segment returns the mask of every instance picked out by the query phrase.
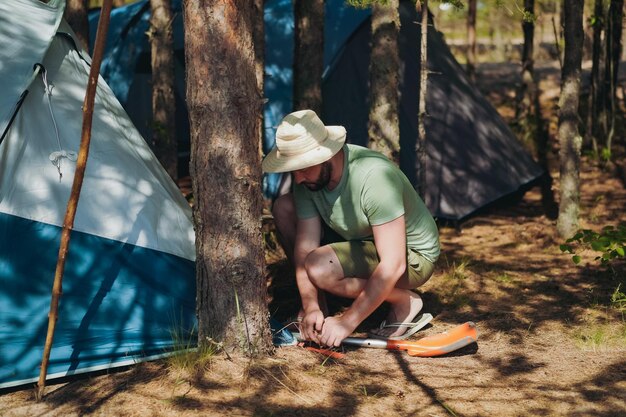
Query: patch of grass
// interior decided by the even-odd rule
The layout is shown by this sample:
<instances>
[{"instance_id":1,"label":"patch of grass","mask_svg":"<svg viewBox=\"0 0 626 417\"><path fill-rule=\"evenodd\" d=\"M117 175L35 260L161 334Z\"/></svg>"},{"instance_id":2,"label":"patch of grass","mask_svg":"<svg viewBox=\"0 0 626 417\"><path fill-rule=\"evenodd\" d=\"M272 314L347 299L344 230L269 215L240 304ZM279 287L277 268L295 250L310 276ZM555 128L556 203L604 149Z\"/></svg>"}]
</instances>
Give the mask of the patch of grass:
<instances>
[{"instance_id":1,"label":"patch of grass","mask_svg":"<svg viewBox=\"0 0 626 417\"><path fill-rule=\"evenodd\" d=\"M494 278L494 280L500 283L510 283L513 281L513 277L511 276L506 272L501 272L503 273L496 274Z\"/></svg>"},{"instance_id":2,"label":"patch of grass","mask_svg":"<svg viewBox=\"0 0 626 417\"><path fill-rule=\"evenodd\" d=\"M619 322L596 323L585 325L574 333L574 338L578 347L582 349L595 352L608 350L616 348L619 349L626 349L626 322L622 320Z\"/></svg>"},{"instance_id":3,"label":"patch of grass","mask_svg":"<svg viewBox=\"0 0 626 417\"><path fill-rule=\"evenodd\" d=\"M366 398L375 398L381 393L379 392L373 392L372 386L368 391L368 386L364 385L360 385L359 384L358 389L359 394Z\"/></svg>"},{"instance_id":4,"label":"patch of grass","mask_svg":"<svg viewBox=\"0 0 626 417\"><path fill-rule=\"evenodd\" d=\"M170 334L173 342L173 354L167 357L167 363L170 369L185 372L190 372L204 369L208 366L215 355L220 349L219 345L214 343L210 343L197 347L197 334L196 329L186 330L179 327L175 327L170 330Z\"/></svg>"},{"instance_id":5,"label":"patch of grass","mask_svg":"<svg viewBox=\"0 0 626 417\"><path fill-rule=\"evenodd\" d=\"M469 258L462 258L458 264L454 260L451 265L446 258L446 270L443 275L443 278L447 280L463 280L467 278L467 274L469 270L471 263Z\"/></svg>"},{"instance_id":6,"label":"patch of grass","mask_svg":"<svg viewBox=\"0 0 626 417\"><path fill-rule=\"evenodd\" d=\"M470 262L469 258L463 258L458 264L454 260L451 265L446 259L447 268L442 275L443 284L440 288L442 295L446 302L456 308L461 308L470 304L471 298L467 295L468 293L467 287L464 281L468 278L471 271L469 270Z\"/></svg>"}]
</instances>

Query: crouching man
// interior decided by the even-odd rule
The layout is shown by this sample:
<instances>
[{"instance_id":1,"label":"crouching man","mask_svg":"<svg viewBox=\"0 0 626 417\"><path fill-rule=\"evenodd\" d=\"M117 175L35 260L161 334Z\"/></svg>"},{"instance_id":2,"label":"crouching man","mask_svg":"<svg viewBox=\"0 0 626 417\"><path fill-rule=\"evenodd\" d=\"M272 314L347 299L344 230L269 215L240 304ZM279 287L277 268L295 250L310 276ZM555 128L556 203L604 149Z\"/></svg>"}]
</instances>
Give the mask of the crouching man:
<instances>
[{"instance_id":1,"label":"crouching man","mask_svg":"<svg viewBox=\"0 0 626 417\"><path fill-rule=\"evenodd\" d=\"M346 130L340 126L326 126L312 110L303 110L286 115L276 131L276 145L263 161L263 171L268 172L291 172L295 183L292 193L281 196L274 203L273 212L278 233L285 250L295 266L297 286L301 297L301 333L304 338L328 346L337 346L356 329L358 325L386 300L390 305L389 315L380 327L370 331L370 336L382 338L401 338L409 333L423 304L419 295L412 290L421 286L430 278L440 251L438 229L431 215L404 174L382 154L356 145L346 144ZM355 300L341 316L327 316L323 292Z\"/></svg>"}]
</instances>

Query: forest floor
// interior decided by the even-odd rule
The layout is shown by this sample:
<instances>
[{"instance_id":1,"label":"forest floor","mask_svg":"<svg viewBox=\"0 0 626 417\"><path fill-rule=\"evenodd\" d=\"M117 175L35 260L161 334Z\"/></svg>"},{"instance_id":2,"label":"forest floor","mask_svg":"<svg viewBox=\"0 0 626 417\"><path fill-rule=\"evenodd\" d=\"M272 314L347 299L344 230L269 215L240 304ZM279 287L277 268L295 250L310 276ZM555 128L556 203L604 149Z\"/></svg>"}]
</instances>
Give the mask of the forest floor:
<instances>
[{"instance_id":1,"label":"forest floor","mask_svg":"<svg viewBox=\"0 0 626 417\"><path fill-rule=\"evenodd\" d=\"M186 367L171 359L142 364L106 374L83 377L48 386L44 400L35 403L31 389L0 393L0 416L334 416L512 416L527 415L626 416L626 307L611 298L626 292L626 265L619 263L611 270L599 266L592 253L583 253L583 262L578 266L558 248L563 241L556 233L554 220L545 216L539 187L530 189L516 205L497 205L477 214L456 227L441 225L442 254L435 274L421 290L426 310L435 316L432 325L418 333L417 338L438 333L470 320L475 322L480 336L477 343L445 356L430 358L411 357L405 353L371 349L345 349L343 359L330 359L298 347L280 347L270 359L232 361L219 353L201 366ZM602 169L585 157L581 169L581 226L596 229L626 220L626 183L620 168ZM296 312L298 301L291 273L279 249L267 252L272 307L285 317ZM511 117L512 87L520 68L507 65L483 65L478 79L491 81L480 85L508 121ZM555 135L555 101L558 96L558 82L545 77L542 106L550 122L553 188L558 198L558 167ZM386 315L383 306L356 331L364 332ZM624 161L623 147L617 156ZM616 140L624 142L623 131Z\"/></svg>"}]
</instances>

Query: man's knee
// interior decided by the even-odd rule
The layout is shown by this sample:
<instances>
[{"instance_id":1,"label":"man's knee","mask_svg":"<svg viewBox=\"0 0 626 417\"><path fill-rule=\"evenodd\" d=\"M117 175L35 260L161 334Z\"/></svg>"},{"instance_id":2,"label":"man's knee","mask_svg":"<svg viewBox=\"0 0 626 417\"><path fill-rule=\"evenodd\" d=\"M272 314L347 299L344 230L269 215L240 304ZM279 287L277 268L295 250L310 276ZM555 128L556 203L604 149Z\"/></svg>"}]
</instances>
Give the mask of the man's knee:
<instances>
[{"instance_id":1,"label":"man's knee","mask_svg":"<svg viewBox=\"0 0 626 417\"><path fill-rule=\"evenodd\" d=\"M341 268L338 264L336 257L329 247L324 246L313 251L308 254L305 260L304 266L308 276L312 283L318 288L326 290L330 290L335 282L342 278L341 273Z\"/></svg>"}]
</instances>

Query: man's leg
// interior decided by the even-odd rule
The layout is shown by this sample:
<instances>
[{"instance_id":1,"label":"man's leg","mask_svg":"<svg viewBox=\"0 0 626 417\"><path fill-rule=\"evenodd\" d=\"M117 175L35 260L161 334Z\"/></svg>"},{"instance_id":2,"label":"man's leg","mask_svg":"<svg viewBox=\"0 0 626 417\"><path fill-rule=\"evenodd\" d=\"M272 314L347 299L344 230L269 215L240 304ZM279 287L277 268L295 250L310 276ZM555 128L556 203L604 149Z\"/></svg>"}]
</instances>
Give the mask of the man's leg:
<instances>
[{"instance_id":1,"label":"man's leg","mask_svg":"<svg viewBox=\"0 0 626 417\"><path fill-rule=\"evenodd\" d=\"M355 299L363 291L377 261L374 245L365 245L365 251L355 242L347 242L340 244L342 249L352 244L351 256L349 261L344 260L345 267L352 276L345 277L344 267L332 246L326 245L312 252L306 259L305 267L312 282L319 288L338 296ZM386 300L391 306L387 319L387 323L408 322L413 320L423 307L422 299L418 294L406 288L400 288L407 282L407 277L403 277L398 282ZM376 334L383 337L399 336L405 333L406 327L377 329Z\"/></svg>"},{"instance_id":2,"label":"man's leg","mask_svg":"<svg viewBox=\"0 0 626 417\"><path fill-rule=\"evenodd\" d=\"M272 212L279 242L283 248L286 255L291 264L294 265L294 256L295 242L297 227L297 219L294 199L292 193L288 193L281 196L276 199L272 208ZM325 316L328 314L328 309L325 296L323 291L319 291L318 300L321 310ZM301 308L295 321L300 321L304 314Z\"/></svg>"}]
</instances>

